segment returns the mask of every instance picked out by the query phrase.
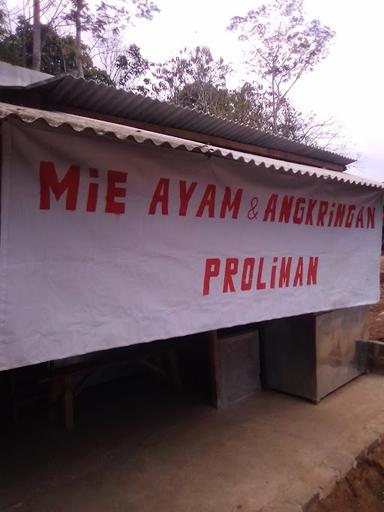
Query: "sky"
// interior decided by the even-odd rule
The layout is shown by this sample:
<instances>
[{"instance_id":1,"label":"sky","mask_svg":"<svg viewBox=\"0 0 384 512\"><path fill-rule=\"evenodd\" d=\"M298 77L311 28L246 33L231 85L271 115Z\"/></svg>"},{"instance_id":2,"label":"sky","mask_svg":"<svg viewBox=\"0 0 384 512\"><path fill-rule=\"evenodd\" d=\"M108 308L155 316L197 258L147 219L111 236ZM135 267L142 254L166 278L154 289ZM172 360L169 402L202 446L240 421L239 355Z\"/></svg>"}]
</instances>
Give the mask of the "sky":
<instances>
[{"instance_id":1,"label":"sky","mask_svg":"<svg viewBox=\"0 0 384 512\"><path fill-rule=\"evenodd\" d=\"M384 18L384 3L380 0L304 0L306 14L311 18L317 18L336 32L327 58L311 73L302 78L293 91L292 99L297 107L305 112L313 111L321 118L333 118L340 129L347 147L343 152L359 161L349 169L353 173L384 182L384 103L382 95L384 88L383 53L384 47L384 30L381 23ZM130 27L124 36L127 43L134 42L140 46L145 57L152 61L161 61L176 55L182 47L208 46L215 57L223 56L239 74L243 73L244 49L242 43L237 41L235 35L225 30L232 16L241 15L260 4L260 0L242 0L238 2L230 0L155 0L162 12L155 15L152 21L136 21L134 27Z\"/></svg>"}]
</instances>

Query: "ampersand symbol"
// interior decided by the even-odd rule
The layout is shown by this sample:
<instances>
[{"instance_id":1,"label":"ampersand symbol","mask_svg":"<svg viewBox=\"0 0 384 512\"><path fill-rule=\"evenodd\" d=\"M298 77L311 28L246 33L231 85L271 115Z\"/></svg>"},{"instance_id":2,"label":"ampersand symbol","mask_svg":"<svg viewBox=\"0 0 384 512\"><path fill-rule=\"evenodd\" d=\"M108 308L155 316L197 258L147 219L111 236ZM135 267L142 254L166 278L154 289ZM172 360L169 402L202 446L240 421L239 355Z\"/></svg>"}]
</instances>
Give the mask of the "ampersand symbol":
<instances>
[{"instance_id":1,"label":"ampersand symbol","mask_svg":"<svg viewBox=\"0 0 384 512\"><path fill-rule=\"evenodd\" d=\"M257 219L258 213L258 208L257 210L258 204L258 199L259 198L255 197L253 199L252 197L250 204L250 208L248 212L248 218L249 220L253 220Z\"/></svg>"}]
</instances>

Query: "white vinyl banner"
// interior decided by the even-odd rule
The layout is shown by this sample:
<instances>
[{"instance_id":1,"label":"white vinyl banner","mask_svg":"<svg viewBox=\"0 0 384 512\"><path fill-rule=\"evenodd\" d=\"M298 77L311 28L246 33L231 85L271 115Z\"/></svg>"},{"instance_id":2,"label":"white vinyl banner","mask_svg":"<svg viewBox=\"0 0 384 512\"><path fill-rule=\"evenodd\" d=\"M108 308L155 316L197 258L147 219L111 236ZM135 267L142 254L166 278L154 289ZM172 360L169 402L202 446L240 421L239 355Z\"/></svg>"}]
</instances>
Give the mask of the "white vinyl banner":
<instances>
[{"instance_id":1,"label":"white vinyl banner","mask_svg":"<svg viewBox=\"0 0 384 512\"><path fill-rule=\"evenodd\" d=\"M377 302L379 295L379 269L382 221L381 190L287 173L217 157L82 134L30 127L16 122L4 122L1 197L0 370L110 348L276 318Z\"/></svg>"}]
</instances>

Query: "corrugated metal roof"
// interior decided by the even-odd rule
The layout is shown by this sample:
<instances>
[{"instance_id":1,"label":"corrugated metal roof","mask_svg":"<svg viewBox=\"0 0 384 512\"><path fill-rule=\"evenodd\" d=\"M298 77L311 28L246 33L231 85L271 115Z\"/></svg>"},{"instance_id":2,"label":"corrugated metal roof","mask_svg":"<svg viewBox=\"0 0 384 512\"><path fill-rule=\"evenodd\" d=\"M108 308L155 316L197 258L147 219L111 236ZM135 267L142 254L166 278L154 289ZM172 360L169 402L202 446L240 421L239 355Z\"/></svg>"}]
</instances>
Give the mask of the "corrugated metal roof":
<instances>
[{"instance_id":1,"label":"corrugated metal roof","mask_svg":"<svg viewBox=\"0 0 384 512\"><path fill-rule=\"evenodd\" d=\"M109 86L99 84L95 82L66 75L56 77L29 85L23 89L41 95L45 105L54 105L64 107L71 107L148 123L196 132L246 144L250 144L267 148L283 151L302 156L344 166L354 162L353 159L314 147L292 141L283 137L263 132L252 127L202 113L196 110L181 107L146 97ZM11 89L20 89L20 87L0 87L0 92Z\"/></svg>"},{"instance_id":2,"label":"corrugated metal roof","mask_svg":"<svg viewBox=\"0 0 384 512\"><path fill-rule=\"evenodd\" d=\"M22 86L26 86L36 82L40 82L47 79L52 78L52 75L38 71L23 67L14 65L4 62L0 61L0 86L16 86L14 85Z\"/></svg>"},{"instance_id":3,"label":"corrugated metal roof","mask_svg":"<svg viewBox=\"0 0 384 512\"><path fill-rule=\"evenodd\" d=\"M151 143L157 146L162 146L214 155L259 166L262 165L277 172L310 176L319 179L330 181L334 181L362 186L384 189L384 184L345 173L341 173L305 165L291 163L279 160L231 150L176 137L127 126L65 113L48 111L4 103L0 103L0 119L10 119L14 118L28 124L36 124L43 123L53 128L63 128L68 127L77 132L90 132L99 136L112 136L120 140L130 140L140 143Z\"/></svg>"}]
</instances>

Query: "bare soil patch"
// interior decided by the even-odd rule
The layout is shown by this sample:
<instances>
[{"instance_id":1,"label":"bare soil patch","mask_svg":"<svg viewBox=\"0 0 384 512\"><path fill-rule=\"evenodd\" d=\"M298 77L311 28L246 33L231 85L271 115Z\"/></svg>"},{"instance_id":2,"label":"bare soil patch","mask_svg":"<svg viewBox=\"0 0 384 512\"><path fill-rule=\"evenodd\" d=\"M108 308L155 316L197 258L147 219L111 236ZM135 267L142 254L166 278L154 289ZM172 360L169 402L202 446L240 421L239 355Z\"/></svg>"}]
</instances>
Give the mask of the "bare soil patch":
<instances>
[{"instance_id":1,"label":"bare soil patch","mask_svg":"<svg viewBox=\"0 0 384 512\"><path fill-rule=\"evenodd\" d=\"M358 464L356 468L350 471L344 479L337 483L333 491L328 497L321 501L316 501L307 507L306 512L384 512L384 441L383 441L368 453Z\"/></svg>"},{"instance_id":2,"label":"bare soil patch","mask_svg":"<svg viewBox=\"0 0 384 512\"><path fill-rule=\"evenodd\" d=\"M360 460L356 468L351 470L344 479L337 483L334 489L328 497L321 501L317 500L307 507L306 512L384 512L384 440L381 443L370 451L367 455ZM379 303L370 307L369 316L369 339L384 341L384 256L381 263L381 273L380 277L381 285L381 298Z\"/></svg>"}]
</instances>

